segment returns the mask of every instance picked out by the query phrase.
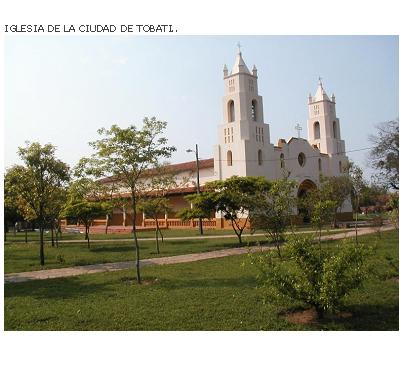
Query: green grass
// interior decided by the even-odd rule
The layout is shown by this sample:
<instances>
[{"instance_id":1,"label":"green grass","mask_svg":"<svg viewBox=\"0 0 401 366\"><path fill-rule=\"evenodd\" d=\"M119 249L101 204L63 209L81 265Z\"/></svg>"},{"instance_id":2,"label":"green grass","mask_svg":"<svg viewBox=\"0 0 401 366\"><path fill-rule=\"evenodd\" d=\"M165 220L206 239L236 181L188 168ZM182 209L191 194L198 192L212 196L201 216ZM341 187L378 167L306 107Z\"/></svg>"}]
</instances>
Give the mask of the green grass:
<instances>
[{"instance_id":1,"label":"green grass","mask_svg":"<svg viewBox=\"0 0 401 366\"><path fill-rule=\"evenodd\" d=\"M89 250L85 242L81 243L68 243L60 244L58 248L45 245L45 266L41 268L39 260L39 244L6 244L4 248L4 255L5 259L4 263L5 273L30 271L44 269L69 267L73 266L134 260L135 258L133 242L92 242ZM239 242L234 238L219 239L201 239L174 241L166 241L160 244L160 255L156 253L155 241L146 241L140 242L140 255L142 259L146 258L177 255L191 253L202 252L237 247ZM60 255L63 258L64 262L59 261Z\"/></svg>"},{"instance_id":2,"label":"green grass","mask_svg":"<svg viewBox=\"0 0 401 366\"><path fill-rule=\"evenodd\" d=\"M133 270L66 278L5 285L5 330L12 330L283 330L398 330L398 283L390 279L397 273L385 257L392 257L398 265L398 232L384 232L380 241L373 235L361 237L361 242L378 243L375 256L370 259L374 270L363 288L352 292L345 302L344 310L352 312L353 317L326 321L313 325L296 325L288 323L280 314L303 306L299 303L286 302L276 305L268 301L264 304L262 291L254 289L257 285L255 268L249 265L242 266L247 256L235 256L184 264L144 267L142 271L146 283L140 286L136 284Z\"/></svg>"},{"instance_id":3,"label":"green grass","mask_svg":"<svg viewBox=\"0 0 401 366\"><path fill-rule=\"evenodd\" d=\"M200 235L198 229L170 229L166 230L162 230L164 237L188 237L192 236L199 237ZM111 233L107 234L103 233L91 234L90 239L100 240L123 239L132 239L132 233ZM8 232L5 243L25 243L25 232L16 232L18 233ZM234 235L234 231L231 229L218 230L212 229L204 229L204 237L222 235ZM70 240L84 240L84 234L76 233L70 233L64 232L60 237L59 241ZM146 231L138 231L138 238L152 238L156 235L153 230L148 230ZM39 233L30 231L27 234L27 241L30 243L35 242L39 242ZM295 228L295 231L312 230L311 225L303 225ZM46 231L44 237L47 242L51 241L51 233ZM250 230L245 230L243 234L249 234ZM262 231L256 231L256 233L262 233ZM330 229L328 226L325 231Z\"/></svg>"},{"instance_id":4,"label":"green grass","mask_svg":"<svg viewBox=\"0 0 401 366\"><path fill-rule=\"evenodd\" d=\"M5 273L21 272L45 269L70 267L72 266L135 260L133 242L125 241L97 241L90 244L89 250L85 241L75 243L64 243L60 242L59 247L52 247L49 242L45 244L45 266L41 267L39 260L39 246L38 242L23 243L6 243L4 247L4 267ZM166 240L164 243L160 243L160 254L156 254L156 246L154 240L144 241L140 241L140 255L142 259L154 257L169 256L192 253L204 252L228 248L238 247L238 242L237 238L208 238L206 235L205 239L191 239L172 241ZM256 240L262 243L267 239L263 236L258 236L253 238L247 237L242 238L245 246L248 242L252 245Z\"/></svg>"},{"instance_id":5,"label":"green grass","mask_svg":"<svg viewBox=\"0 0 401 366\"><path fill-rule=\"evenodd\" d=\"M196 236L200 236L199 230L195 229L190 230L186 229L176 230L178 229L170 229L166 230L162 230L164 237L177 237ZM89 238L99 240L122 239L132 239L132 233L100 233L98 234L91 234ZM6 243L18 243L16 242L25 243L25 232L18 232L15 234L10 231L7 235ZM61 241L66 240L84 240L84 234L63 232L59 240ZM213 230L209 229L204 231L204 236L225 235L229 235L233 234L233 230ZM28 242L39 242L39 233L30 231L27 234ZM154 231L138 231L138 238L151 238L155 236ZM48 232L45 233L45 241L51 241L51 234Z\"/></svg>"}]
</instances>

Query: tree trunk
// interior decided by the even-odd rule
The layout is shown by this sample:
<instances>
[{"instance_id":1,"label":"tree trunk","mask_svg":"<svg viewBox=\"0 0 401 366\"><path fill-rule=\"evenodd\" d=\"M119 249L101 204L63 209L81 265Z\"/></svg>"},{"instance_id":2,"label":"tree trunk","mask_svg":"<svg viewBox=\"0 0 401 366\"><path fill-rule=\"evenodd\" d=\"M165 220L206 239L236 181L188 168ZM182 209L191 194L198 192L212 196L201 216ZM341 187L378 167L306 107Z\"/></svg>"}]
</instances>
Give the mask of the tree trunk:
<instances>
[{"instance_id":1,"label":"tree trunk","mask_svg":"<svg viewBox=\"0 0 401 366\"><path fill-rule=\"evenodd\" d=\"M323 228L319 227L319 246L320 252L322 250L321 243L322 229Z\"/></svg>"},{"instance_id":2,"label":"tree trunk","mask_svg":"<svg viewBox=\"0 0 401 366\"><path fill-rule=\"evenodd\" d=\"M355 236L356 244L360 244L358 242L358 219L359 203L359 197L357 193L356 198L356 213L355 230Z\"/></svg>"},{"instance_id":3,"label":"tree trunk","mask_svg":"<svg viewBox=\"0 0 401 366\"><path fill-rule=\"evenodd\" d=\"M26 221L24 226L25 230L25 243L29 242L28 241L27 234L27 223Z\"/></svg>"},{"instance_id":4,"label":"tree trunk","mask_svg":"<svg viewBox=\"0 0 401 366\"><path fill-rule=\"evenodd\" d=\"M159 233L161 237L162 243L164 243L164 237L161 229L159 227Z\"/></svg>"},{"instance_id":5,"label":"tree trunk","mask_svg":"<svg viewBox=\"0 0 401 366\"><path fill-rule=\"evenodd\" d=\"M105 230L105 234L108 234L108 228L109 224L108 226L109 220L109 216L107 213L106 218L106 223Z\"/></svg>"},{"instance_id":6,"label":"tree trunk","mask_svg":"<svg viewBox=\"0 0 401 366\"><path fill-rule=\"evenodd\" d=\"M158 219L156 217L156 230L155 234L156 238L156 246L157 254L160 254L159 244L159 240L158 235L159 231L160 231L158 223Z\"/></svg>"},{"instance_id":7,"label":"tree trunk","mask_svg":"<svg viewBox=\"0 0 401 366\"><path fill-rule=\"evenodd\" d=\"M278 253L280 259L282 259L281 248L280 244L277 242L276 241L276 246Z\"/></svg>"},{"instance_id":8,"label":"tree trunk","mask_svg":"<svg viewBox=\"0 0 401 366\"><path fill-rule=\"evenodd\" d=\"M44 250L44 231L43 224L40 224L39 230L40 232L40 262L41 266L43 266L45 265Z\"/></svg>"},{"instance_id":9,"label":"tree trunk","mask_svg":"<svg viewBox=\"0 0 401 366\"><path fill-rule=\"evenodd\" d=\"M57 249L59 247L58 243L59 245L58 240L58 228L57 226L55 233L55 239Z\"/></svg>"},{"instance_id":10,"label":"tree trunk","mask_svg":"<svg viewBox=\"0 0 401 366\"><path fill-rule=\"evenodd\" d=\"M317 306L315 306L316 311L318 316L318 319L323 319L325 317L325 313L323 309L321 307Z\"/></svg>"},{"instance_id":11,"label":"tree trunk","mask_svg":"<svg viewBox=\"0 0 401 366\"><path fill-rule=\"evenodd\" d=\"M53 248L55 246L54 237L54 225L55 224L51 223L51 228L50 226L51 234L51 244Z\"/></svg>"},{"instance_id":12,"label":"tree trunk","mask_svg":"<svg viewBox=\"0 0 401 366\"><path fill-rule=\"evenodd\" d=\"M136 269L137 283L141 285L140 265L140 251L139 244L137 236L136 227L136 214L137 216L136 209L136 200L133 192L132 195L132 210L133 210L132 214L132 218L133 222L132 221L133 228L132 232L133 232L134 241L135 245L136 265Z\"/></svg>"},{"instance_id":13,"label":"tree trunk","mask_svg":"<svg viewBox=\"0 0 401 366\"><path fill-rule=\"evenodd\" d=\"M89 232L89 225L86 225L85 229L85 233L87 241L87 248L90 249L90 245Z\"/></svg>"}]
</instances>

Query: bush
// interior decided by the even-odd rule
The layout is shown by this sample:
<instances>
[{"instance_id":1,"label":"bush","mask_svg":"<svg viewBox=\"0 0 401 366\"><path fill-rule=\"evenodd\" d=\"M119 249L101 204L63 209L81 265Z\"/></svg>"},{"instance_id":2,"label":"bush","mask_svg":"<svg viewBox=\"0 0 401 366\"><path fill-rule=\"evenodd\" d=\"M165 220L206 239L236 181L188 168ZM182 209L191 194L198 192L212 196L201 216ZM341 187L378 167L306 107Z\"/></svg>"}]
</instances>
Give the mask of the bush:
<instances>
[{"instance_id":1,"label":"bush","mask_svg":"<svg viewBox=\"0 0 401 366\"><path fill-rule=\"evenodd\" d=\"M320 317L338 310L344 297L352 290L360 287L368 272L364 262L370 250L361 245L352 245L344 244L332 250L321 250L313 241L312 237L293 236L286 247L284 260L279 260L276 253L272 251L256 254L250 254L252 264L256 266L260 272L259 277L269 298L275 300L284 299L299 300L315 308Z\"/></svg>"}]
</instances>

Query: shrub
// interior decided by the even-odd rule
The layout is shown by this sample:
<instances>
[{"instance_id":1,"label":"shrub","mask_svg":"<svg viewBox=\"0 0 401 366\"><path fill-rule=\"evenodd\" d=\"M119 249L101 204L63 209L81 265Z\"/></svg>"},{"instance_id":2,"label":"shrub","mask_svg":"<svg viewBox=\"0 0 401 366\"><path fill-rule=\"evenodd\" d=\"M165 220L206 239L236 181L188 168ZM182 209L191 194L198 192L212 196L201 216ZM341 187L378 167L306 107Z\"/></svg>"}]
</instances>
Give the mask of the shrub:
<instances>
[{"instance_id":1,"label":"shrub","mask_svg":"<svg viewBox=\"0 0 401 366\"><path fill-rule=\"evenodd\" d=\"M284 260L278 260L277 254L273 251L269 251L257 254L250 254L252 264L256 266L260 272L259 276L267 295L274 300L284 299L299 300L315 308L319 317L338 310L344 297L352 290L358 288L362 283L368 272L364 262L370 250L362 245L352 245L344 244L332 250L321 250L313 241L312 237L293 236L286 247Z\"/></svg>"}]
</instances>

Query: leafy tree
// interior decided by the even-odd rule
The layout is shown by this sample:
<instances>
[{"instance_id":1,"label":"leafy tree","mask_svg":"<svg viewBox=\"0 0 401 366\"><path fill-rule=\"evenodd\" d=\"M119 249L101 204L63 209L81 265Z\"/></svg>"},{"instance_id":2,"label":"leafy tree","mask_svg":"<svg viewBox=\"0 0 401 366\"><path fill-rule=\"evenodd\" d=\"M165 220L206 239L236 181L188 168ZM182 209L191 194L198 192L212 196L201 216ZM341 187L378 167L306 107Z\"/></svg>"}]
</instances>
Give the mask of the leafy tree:
<instances>
[{"instance_id":1,"label":"leafy tree","mask_svg":"<svg viewBox=\"0 0 401 366\"><path fill-rule=\"evenodd\" d=\"M46 220L50 227L51 233L51 239L52 245L53 247L56 241L57 248L58 246L58 238L60 223L60 219L67 200L67 189L64 187L60 187L55 189L49 201L48 207L46 211Z\"/></svg>"},{"instance_id":2,"label":"leafy tree","mask_svg":"<svg viewBox=\"0 0 401 366\"><path fill-rule=\"evenodd\" d=\"M158 254L160 253L159 242L159 233L163 243L164 239L159 223L158 218L168 212L171 208L167 195L172 190L185 186L189 182L189 177L184 177L179 180L176 174L168 164L158 164L149 174L148 185L147 183L146 192L140 201L139 208L144 212L145 216L153 219L155 223L155 229L156 249Z\"/></svg>"},{"instance_id":3,"label":"leafy tree","mask_svg":"<svg viewBox=\"0 0 401 366\"><path fill-rule=\"evenodd\" d=\"M163 235L161 231L158 219L161 214L163 214L171 208L168 199L164 197L150 197L143 199L139 205L139 208L144 212L145 216L150 217L155 221L155 232L156 246L156 250L158 254L160 253L159 242L159 233L163 241L164 240Z\"/></svg>"},{"instance_id":4,"label":"leafy tree","mask_svg":"<svg viewBox=\"0 0 401 366\"><path fill-rule=\"evenodd\" d=\"M276 246L279 256L281 257L280 243L284 241L284 234L286 230L291 223L291 219L296 203L296 199L294 195L295 182L283 179L272 182L268 190L258 191L254 198L254 202L252 210L250 212L251 225L253 230L263 230L270 239Z\"/></svg>"},{"instance_id":5,"label":"leafy tree","mask_svg":"<svg viewBox=\"0 0 401 366\"><path fill-rule=\"evenodd\" d=\"M390 222L392 223L394 227L398 230L399 224L399 196L398 192L394 192L396 193L391 194L389 201L389 207L388 207L391 211L389 215Z\"/></svg>"},{"instance_id":6,"label":"leafy tree","mask_svg":"<svg viewBox=\"0 0 401 366\"><path fill-rule=\"evenodd\" d=\"M314 242L312 237L294 235L289 241L284 252L286 256L285 260L278 260L273 250L257 254L250 254L251 264L256 266L260 272L259 279L263 284L270 301L284 299L299 300L315 308L319 317L323 318L325 314L338 310L345 296L352 290L361 286L368 272L365 260L370 251L363 246L341 245L331 251L322 251Z\"/></svg>"},{"instance_id":7,"label":"leafy tree","mask_svg":"<svg viewBox=\"0 0 401 366\"><path fill-rule=\"evenodd\" d=\"M341 212L341 209L345 201L351 197L352 186L348 175L341 175L343 176L321 177L320 188L319 186L320 194L320 201L331 201L332 213L332 226L337 228L337 216L336 214Z\"/></svg>"},{"instance_id":8,"label":"leafy tree","mask_svg":"<svg viewBox=\"0 0 401 366\"><path fill-rule=\"evenodd\" d=\"M25 210L24 216L35 217L39 226L40 238L40 263L43 267L45 263L44 250L44 231L48 216L49 209L52 203L55 193L69 181L69 169L67 165L55 157L55 148L52 144L41 145L35 142L33 143L27 143L25 147L20 147L18 153L24 164L25 165L16 165L9 169L7 173L13 195L19 198L20 209Z\"/></svg>"},{"instance_id":9,"label":"leafy tree","mask_svg":"<svg viewBox=\"0 0 401 366\"><path fill-rule=\"evenodd\" d=\"M363 182L360 192L359 197L359 207L373 206L377 205L380 201L383 196L387 194L387 189L381 185L373 182L369 183ZM356 200L353 194L353 207L357 206L356 205Z\"/></svg>"},{"instance_id":10,"label":"leafy tree","mask_svg":"<svg viewBox=\"0 0 401 366\"><path fill-rule=\"evenodd\" d=\"M7 238L7 234L9 230L10 223L15 229L15 223L24 219L19 209L18 201L18 197L13 194L13 190L11 185L9 174L6 174L4 181L4 242Z\"/></svg>"},{"instance_id":11,"label":"leafy tree","mask_svg":"<svg viewBox=\"0 0 401 366\"><path fill-rule=\"evenodd\" d=\"M229 221L234 231L238 238L239 244L242 245L242 234L249 221L249 217L255 205L255 196L261 192L268 191L270 187L271 183L262 177L242 177L234 176L222 181L216 181L205 183L204 190L201 194L188 195L187 198L193 205L193 210L185 210L181 217L210 217L211 213L215 211L220 211L225 219Z\"/></svg>"},{"instance_id":12,"label":"leafy tree","mask_svg":"<svg viewBox=\"0 0 401 366\"><path fill-rule=\"evenodd\" d=\"M373 149L371 150L369 155L372 167L380 171L380 179L385 180L387 185L391 188L397 190L399 189L399 119L394 120L379 124L376 127L377 131L377 135L371 135L370 140L373 145Z\"/></svg>"},{"instance_id":13,"label":"leafy tree","mask_svg":"<svg viewBox=\"0 0 401 366\"><path fill-rule=\"evenodd\" d=\"M142 130L132 125L127 128L121 128L114 124L110 129L103 128L97 131L101 137L100 139L90 143L95 152L90 159L86 159L85 163L87 172L96 172L96 174L106 176L111 176L118 180L118 190L128 192L130 196L130 203L132 211L132 229L135 245L137 282L141 284L140 267L140 250L135 226L138 207L139 199L143 193L147 175L149 169L157 165L160 160L164 158L169 158L176 149L172 146L167 145L167 139L162 135L167 125L167 122L159 121L154 117L150 119L144 118Z\"/></svg>"},{"instance_id":14,"label":"leafy tree","mask_svg":"<svg viewBox=\"0 0 401 366\"><path fill-rule=\"evenodd\" d=\"M334 196L337 190L331 185L336 183L336 180L331 180L321 177L322 184L319 186L307 192L304 196L299 199L298 204L299 207L303 208L303 211L307 212L310 217L311 226L317 231L319 247L321 248L321 243L322 231L325 225L332 223L334 224L338 207L342 205L342 197L337 201L334 200ZM343 183L343 179L341 179L340 183Z\"/></svg>"},{"instance_id":15,"label":"leafy tree","mask_svg":"<svg viewBox=\"0 0 401 366\"><path fill-rule=\"evenodd\" d=\"M361 193L365 184L363 178L363 172L361 168L354 163L350 161L348 168L349 176L352 189L352 193L354 194L355 200L355 209L354 207L355 215L355 238L357 244L358 242L358 217L360 205L359 202Z\"/></svg>"},{"instance_id":16,"label":"leafy tree","mask_svg":"<svg viewBox=\"0 0 401 366\"><path fill-rule=\"evenodd\" d=\"M111 208L109 212L107 212L106 217L105 233L108 234L109 221L113 211L113 208L118 207L126 206L127 202L127 199L123 197L119 191L119 181L115 176L108 179L106 184L101 178L103 173L99 166L90 164L90 159L82 158L78 163L74 169L74 176L77 178L74 183L70 188L70 195L74 196L76 200L81 200L86 197L90 197L95 200L101 200L108 203Z\"/></svg>"},{"instance_id":17,"label":"leafy tree","mask_svg":"<svg viewBox=\"0 0 401 366\"><path fill-rule=\"evenodd\" d=\"M85 226L85 238L87 241L88 250L90 247L90 242L89 233L90 227L95 219L99 217L99 216L103 216L110 212L111 208L110 204L106 202L101 202L89 201L88 198L77 202L69 201L63 211L63 216L69 218L73 218L77 220Z\"/></svg>"}]
</instances>

